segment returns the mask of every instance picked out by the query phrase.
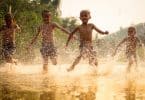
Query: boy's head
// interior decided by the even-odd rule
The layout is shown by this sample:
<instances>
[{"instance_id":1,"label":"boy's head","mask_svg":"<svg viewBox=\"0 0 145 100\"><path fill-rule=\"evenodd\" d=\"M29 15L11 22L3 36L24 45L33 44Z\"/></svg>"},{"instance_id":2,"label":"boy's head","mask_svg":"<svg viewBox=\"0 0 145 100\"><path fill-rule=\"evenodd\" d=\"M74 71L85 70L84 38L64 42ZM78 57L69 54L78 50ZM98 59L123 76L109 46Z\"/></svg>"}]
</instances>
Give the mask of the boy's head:
<instances>
[{"instance_id":1,"label":"boy's head","mask_svg":"<svg viewBox=\"0 0 145 100\"><path fill-rule=\"evenodd\" d=\"M7 26L11 26L13 23L13 16L9 13L7 13L4 17L5 21Z\"/></svg>"},{"instance_id":2,"label":"boy's head","mask_svg":"<svg viewBox=\"0 0 145 100\"><path fill-rule=\"evenodd\" d=\"M90 11L88 10L82 10L80 13L80 18L83 23L87 23L90 18L91 18L90 13Z\"/></svg>"},{"instance_id":3,"label":"boy's head","mask_svg":"<svg viewBox=\"0 0 145 100\"><path fill-rule=\"evenodd\" d=\"M51 12L48 10L43 10L42 13L42 17L44 22L50 22L51 16Z\"/></svg>"},{"instance_id":4,"label":"boy's head","mask_svg":"<svg viewBox=\"0 0 145 100\"><path fill-rule=\"evenodd\" d=\"M134 36L136 34L136 30L134 26L133 28L132 26L128 28L128 36Z\"/></svg>"}]
</instances>

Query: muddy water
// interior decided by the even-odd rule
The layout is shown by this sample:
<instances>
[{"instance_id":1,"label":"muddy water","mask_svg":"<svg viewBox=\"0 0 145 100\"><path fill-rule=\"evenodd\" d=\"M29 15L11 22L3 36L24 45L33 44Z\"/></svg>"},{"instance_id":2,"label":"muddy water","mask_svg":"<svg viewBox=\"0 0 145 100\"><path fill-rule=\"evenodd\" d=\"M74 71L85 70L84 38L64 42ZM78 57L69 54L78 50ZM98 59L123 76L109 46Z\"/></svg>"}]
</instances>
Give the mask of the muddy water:
<instances>
[{"instance_id":1,"label":"muddy water","mask_svg":"<svg viewBox=\"0 0 145 100\"><path fill-rule=\"evenodd\" d=\"M99 65L98 69L96 69L86 64L80 64L71 72L67 72L66 69L69 65L65 64L60 65L56 66L50 65L48 73L42 73L42 69L41 65L23 65L13 66L13 68L12 68L8 65L1 66L0 69L0 100L145 100L145 78L144 74L145 70L144 64L140 65L137 71L131 70L133 71L127 74L125 70L127 65L123 64L117 64L112 63L106 64L103 63ZM96 75L96 70L98 70L98 71Z\"/></svg>"}]
</instances>

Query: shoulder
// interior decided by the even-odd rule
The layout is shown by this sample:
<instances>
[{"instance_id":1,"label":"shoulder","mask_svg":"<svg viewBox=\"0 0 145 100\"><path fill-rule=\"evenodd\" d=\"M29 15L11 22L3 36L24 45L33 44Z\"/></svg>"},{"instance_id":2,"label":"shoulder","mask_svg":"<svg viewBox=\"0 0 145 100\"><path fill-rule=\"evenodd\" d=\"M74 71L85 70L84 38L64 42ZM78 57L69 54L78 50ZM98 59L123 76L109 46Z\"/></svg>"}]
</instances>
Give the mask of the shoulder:
<instances>
[{"instance_id":1,"label":"shoulder","mask_svg":"<svg viewBox=\"0 0 145 100\"><path fill-rule=\"evenodd\" d=\"M96 27L93 23L89 23L88 25L93 28L97 28Z\"/></svg>"},{"instance_id":2,"label":"shoulder","mask_svg":"<svg viewBox=\"0 0 145 100\"><path fill-rule=\"evenodd\" d=\"M59 26L59 24L55 22L54 22L49 23L53 26Z\"/></svg>"},{"instance_id":3,"label":"shoulder","mask_svg":"<svg viewBox=\"0 0 145 100\"><path fill-rule=\"evenodd\" d=\"M124 37L122 41L128 41L129 39L129 37L125 37L125 39Z\"/></svg>"}]
</instances>

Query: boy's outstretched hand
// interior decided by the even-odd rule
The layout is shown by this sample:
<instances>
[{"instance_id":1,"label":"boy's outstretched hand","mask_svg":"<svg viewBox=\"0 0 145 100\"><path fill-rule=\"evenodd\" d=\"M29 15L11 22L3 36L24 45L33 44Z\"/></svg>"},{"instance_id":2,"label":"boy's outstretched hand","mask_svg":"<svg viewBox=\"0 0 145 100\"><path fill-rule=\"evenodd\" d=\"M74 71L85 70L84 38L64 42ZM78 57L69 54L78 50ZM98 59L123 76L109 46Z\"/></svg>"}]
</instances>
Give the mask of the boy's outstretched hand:
<instances>
[{"instance_id":1,"label":"boy's outstretched hand","mask_svg":"<svg viewBox=\"0 0 145 100\"><path fill-rule=\"evenodd\" d=\"M104 32L105 34L109 34L109 32L107 31Z\"/></svg>"}]
</instances>

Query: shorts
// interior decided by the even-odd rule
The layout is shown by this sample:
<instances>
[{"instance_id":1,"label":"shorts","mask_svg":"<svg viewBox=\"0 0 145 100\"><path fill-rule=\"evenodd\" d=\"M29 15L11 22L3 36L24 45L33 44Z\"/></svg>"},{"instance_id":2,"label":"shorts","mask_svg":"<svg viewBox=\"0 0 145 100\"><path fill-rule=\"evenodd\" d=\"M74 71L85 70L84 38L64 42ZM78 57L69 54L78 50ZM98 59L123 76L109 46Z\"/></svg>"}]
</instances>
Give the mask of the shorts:
<instances>
[{"instance_id":1,"label":"shorts","mask_svg":"<svg viewBox=\"0 0 145 100\"><path fill-rule=\"evenodd\" d=\"M83 43L85 44L81 44L80 47L80 53L83 58L88 58L95 59L96 57L96 51L93 50L93 47L91 43Z\"/></svg>"},{"instance_id":2,"label":"shorts","mask_svg":"<svg viewBox=\"0 0 145 100\"><path fill-rule=\"evenodd\" d=\"M16 47L14 43L13 42L9 43L3 44L2 49L2 55L4 58L11 57L13 54L14 56L15 50L16 52Z\"/></svg>"},{"instance_id":3,"label":"shorts","mask_svg":"<svg viewBox=\"0 0 145 100\"><path fill-rule=\"evenodd\" d=\"M57 55L57 51L56 46L55 48L53 43L43 43L42 45L42 49L41 47L40 51L43 57L48 57L48 56L53 58L54 57L58 56Z\"/></svg>"},{"instance_id":4,"label":"shorts","mask_svg":"<svg viewBox=\"0 0 145 100\"><path fill-rule=\"evenodd\" d=\"M136 52L126 52L127 59L130 59L132 57L136 58Z\"/></svg>"}]
</instances>

